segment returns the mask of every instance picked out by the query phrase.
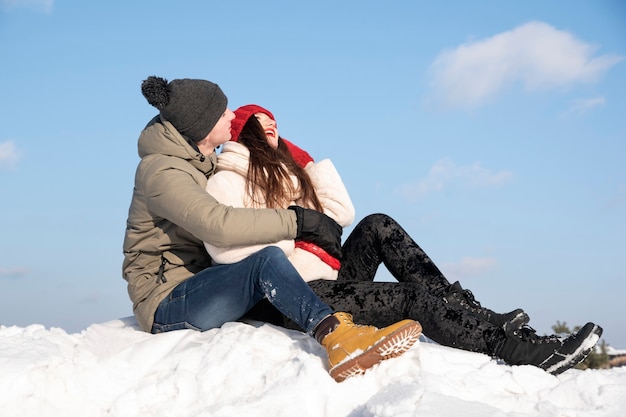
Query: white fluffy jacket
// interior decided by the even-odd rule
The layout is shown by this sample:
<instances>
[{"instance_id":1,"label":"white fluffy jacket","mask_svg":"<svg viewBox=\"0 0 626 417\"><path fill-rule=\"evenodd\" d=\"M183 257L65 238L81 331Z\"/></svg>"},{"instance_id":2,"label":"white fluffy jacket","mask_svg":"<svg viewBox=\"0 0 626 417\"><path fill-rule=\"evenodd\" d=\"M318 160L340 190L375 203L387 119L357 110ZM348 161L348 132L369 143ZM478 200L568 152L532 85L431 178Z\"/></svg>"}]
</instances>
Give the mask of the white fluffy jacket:
<instances>
[{"instance_id":1,"label":"white fluffy jacket","mask_svg":"<svg viewBox=\"0 0 626 417\"><path fill-rule=\"evenodd\" d=\"M247 194L245 179L248 171L249 151L245 146L235 142L227 142L218 156L217 173L207 181L206 191L221 203L235 207L265 208L252 204ZM355 219L355 210L348 193L336 169L328 158L317 163L309 163L305 168L315 187L318 198L323 207L325 214L332 218L343 227L349 226ZM312 253L295 247L295 240L284 240L271 244L281 248L305 281L320 279L335 280L339 273ZM205 247L215 263L222 264L235 263L269 245L218 247L205 243ZM291 204L304 205L296 199ZM293 176L294 182L298 180Z\"/></svg>"}]
</instances>

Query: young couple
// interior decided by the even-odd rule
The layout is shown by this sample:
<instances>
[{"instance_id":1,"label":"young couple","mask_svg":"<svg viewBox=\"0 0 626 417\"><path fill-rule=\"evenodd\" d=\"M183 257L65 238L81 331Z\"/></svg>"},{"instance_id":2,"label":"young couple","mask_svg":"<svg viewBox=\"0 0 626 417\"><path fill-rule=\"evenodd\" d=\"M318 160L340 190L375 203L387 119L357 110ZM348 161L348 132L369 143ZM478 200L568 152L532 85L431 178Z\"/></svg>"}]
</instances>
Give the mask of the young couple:
<instances>
[{"instance_id":1,"label":"young couple","mask_svg":"<svg viewBox=\"0 0 626 417\"><path fill-rule=\"evenodd\" d=\"M124 273L135 314L143 330L155 333L186 328L204 331L247 316L306 331L327 349L330 375L338 381L363 372L383 360L406 352L417 340L422 332L437 343L495 356L512 365L531 364L557 375L582 361L599 339L602 329L591 322L569 337L539 336L528 326L528 316L520 309L501 315L481 306L458 282L451 284L416 243L390 216L378 214L365 217L341 246L341 229L354 220L354 209L340 178L329 159L315 163L308 153L280 137L271 111L250 104L231 112L227 107L227 98L216 84L203 80L187 79L167 80L151 76L141 84L144 97L161 112L146 125L139 138L139 161L124 243ZM383 263L399 282L372 282L379 264ZM214 150L224 144L219 158Z\"/></svg>"}]
</instances>

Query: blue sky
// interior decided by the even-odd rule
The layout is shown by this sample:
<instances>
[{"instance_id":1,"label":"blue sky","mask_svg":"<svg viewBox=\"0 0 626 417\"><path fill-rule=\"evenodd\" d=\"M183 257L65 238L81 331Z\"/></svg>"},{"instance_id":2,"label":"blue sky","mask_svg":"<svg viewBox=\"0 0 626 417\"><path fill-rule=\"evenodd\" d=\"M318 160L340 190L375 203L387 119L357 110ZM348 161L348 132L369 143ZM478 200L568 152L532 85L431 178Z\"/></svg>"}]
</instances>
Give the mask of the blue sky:
<instances>
[{"instance_id":1,"label":"blue sky","mask_svg":"<svg viewBox=\"0 0 626 417\"><path fill-rule=\"evenodd\" d=\"M77 332L92 324L133 314L121 273L121 248L137 157L136 142L139 132L156 111L140 94L140 82L151 74L169 78L206 78L219 84L227 95L231 109L250 103L264 105L276 114L281 134L309 151L317 159L332 158L350 191L360 219L369 213L384 212L397 219L450 278L471 289L481 303L499 311L523 307L540 333L550 332L557 320L572 326L594 321L605 327L604 340L618 348L626 348L626 256L626 5L620 1L478 1L401 1L231 2L0 0L0 56L2 63L0 114L0 218L2 223L0 245L0 324L22 326L37 323ZM381 269L379 279L391 279Z\"/></svg>"}]
</instances>

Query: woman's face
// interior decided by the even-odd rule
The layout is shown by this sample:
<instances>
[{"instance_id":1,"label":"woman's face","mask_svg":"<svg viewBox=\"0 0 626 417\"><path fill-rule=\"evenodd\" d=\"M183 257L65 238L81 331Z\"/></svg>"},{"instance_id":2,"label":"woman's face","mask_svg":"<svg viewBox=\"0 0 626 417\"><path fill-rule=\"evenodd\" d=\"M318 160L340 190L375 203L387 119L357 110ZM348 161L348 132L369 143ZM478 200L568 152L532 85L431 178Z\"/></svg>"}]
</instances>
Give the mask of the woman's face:
<instances>
[{"instance_id":1,"label":"woman's face","mask_svg":"<svg viewBox=\"0 0 626 417\"><path fill-rule=\"evenodd\" d=\"M278 149L278 141L279 135L278 130L276 127L276 122L270 118L267 114L263 113L255 113L255 117L257 118L264 130L267 138L268 144L274 149Z\"/></svg>"}]
</instances>

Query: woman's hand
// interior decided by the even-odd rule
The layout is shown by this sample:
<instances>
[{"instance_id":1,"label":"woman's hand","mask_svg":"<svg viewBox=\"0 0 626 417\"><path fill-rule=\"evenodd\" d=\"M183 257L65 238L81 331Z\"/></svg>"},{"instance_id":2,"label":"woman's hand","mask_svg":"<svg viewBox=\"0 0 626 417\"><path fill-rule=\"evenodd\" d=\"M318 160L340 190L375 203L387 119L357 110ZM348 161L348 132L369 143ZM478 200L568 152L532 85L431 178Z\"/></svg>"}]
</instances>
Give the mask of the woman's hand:
<instances>
[{"instance_id":1,"label":"woman's hand","mask_svg":"<svg viewBox=\"0 0 626 417\"><path fill-rule=\"evenodd\" d=\"M298 206L291 206L288 208L296 212L297 220L297 231L296 240L300 240L313 243L322 248L332 256L337 259L341 259L341 243L342 227L331 218L320 212Z\"/></svg>"}]
</instances>

